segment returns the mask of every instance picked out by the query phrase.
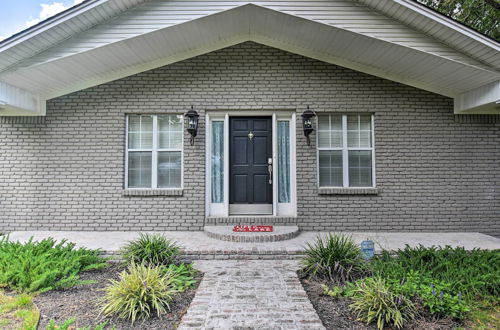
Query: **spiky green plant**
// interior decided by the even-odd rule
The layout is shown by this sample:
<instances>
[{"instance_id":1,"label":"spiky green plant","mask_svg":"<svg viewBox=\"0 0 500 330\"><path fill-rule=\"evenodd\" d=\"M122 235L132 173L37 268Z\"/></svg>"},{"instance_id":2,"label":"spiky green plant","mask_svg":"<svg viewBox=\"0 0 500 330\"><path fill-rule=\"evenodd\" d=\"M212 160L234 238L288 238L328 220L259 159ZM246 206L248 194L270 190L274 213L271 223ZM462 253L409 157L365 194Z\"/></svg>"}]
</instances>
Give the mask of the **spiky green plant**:
<instances>
[{"instance_id":1,"label":"spiky green plant","mask_svg":"<svg viewBox=\"0 0 500 330\"><path fill-rule=\"evenodd\" d=\"M302 260L302 272L311 278L316 278L322 280L327 280L336 283L343 283L355 280L366 274L369 266L363 257L359 246L355 244L351 237L340 233L338 234L329 234L324 238L318 236L315 242L307 245L304 258Z\"/></svg>"},{"instance_id":2,"label":"spiky green plant","mask_svg":"<svg viewBox=\"0 0 500 330\"><path fill-rule=\"evenodd\" d=\"M350 307L357 315L358 319L369 324L376 321L378 329L383 329L386 324L392 324L397 328L402 328L407 321L413 319L415 314L415 307L411 301L402 295L397 296L391 292L383 279L370 277L357 281L355 286L351 291L353 302Z\"/></svg>"},{"instance_id":3,"label":"spiky green plant","mask_svg":"<svg viewBox=\"0 0 500 330\"><path fill-rule=\"evenodd\" d=\"M180 249L175 242L171 241L161 234L143 234L141 233L139 238L130 242L122 248L122 254L126 263L143 263L148 265L159 266L161 265L166 266L177 263L180 253Z\"/></svg>"},{"instance_id":4,"label":"spiky green plant","mask_svg":"<svg viewBox=\"0 0 500 330\"><path fill-rule=\"evenodd\" d=\"M102 290L106 293L100 301L101 305L101 311L105 316L115 315L119 318L131 320L133 324L137 318L145 318L156 312L158 316L163 314L170 309L169 304L172 300L173 294L177 292L173 287L172 281L173 277L171 272L166 272L160 267L149 266L142 264L138 264L132 263L127 269L121 273L119 280L110 280L110 285Z\"/></svg>"},{"instance_id":5,"label":"spiky green plant","mask_svg":"<svg viewBox=\"0 0 500 330\"><path fill-rule=\"evenodd\" d=\"M83 248L75 249L75 244L63 240L57 243L54 239L49 238L36 242L31 238L25 243L9 241L8 236L0 238L0 286L6 286L20 292L37 292L70 287L75 285L89 283L89 281L81 281L78 274L83 271L107 267L106 260L99 256L100 250L91 250Z\"/></svg>"}]
</instances>

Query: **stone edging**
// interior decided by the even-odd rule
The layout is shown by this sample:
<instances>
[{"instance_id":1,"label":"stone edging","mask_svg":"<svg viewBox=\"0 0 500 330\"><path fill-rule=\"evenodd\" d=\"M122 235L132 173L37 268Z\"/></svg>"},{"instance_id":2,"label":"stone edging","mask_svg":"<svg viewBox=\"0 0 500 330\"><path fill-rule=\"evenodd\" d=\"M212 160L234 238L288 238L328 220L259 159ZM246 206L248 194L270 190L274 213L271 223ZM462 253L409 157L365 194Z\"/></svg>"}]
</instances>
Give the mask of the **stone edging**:
<instances>
[{"instance_id":1,"label":"stone edging","mask_svg":"<svg viewBox=\"0 0 500 330\"><path fill-rule=\"evenodd\" d=\"M288 251L284 250L278 251L264 251L242 250L233 250L235 251L223 250L217 251L183 251L181 254L181 259L188 262L196 260L300 260L304 255L304 251ZM114 251L101 251L101 256L108 258L113 262L117 262L122 260L120 252Z\"/></svg>"}]
</instances>

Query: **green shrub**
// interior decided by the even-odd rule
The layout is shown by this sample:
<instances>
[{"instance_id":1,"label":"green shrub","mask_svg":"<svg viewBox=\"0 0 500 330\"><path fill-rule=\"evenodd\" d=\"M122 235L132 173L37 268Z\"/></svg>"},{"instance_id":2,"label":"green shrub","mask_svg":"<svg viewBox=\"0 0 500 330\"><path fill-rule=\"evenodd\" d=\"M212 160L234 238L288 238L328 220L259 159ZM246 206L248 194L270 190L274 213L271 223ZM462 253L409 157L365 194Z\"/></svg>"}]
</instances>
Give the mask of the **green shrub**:
<instances>
[{"instance_id":1,"label":"green shrub","mask_svg":"<svg viewBox=\"0 0 500 330\"><path fill-rule=\"evenodd\" d=\"M455 295L461 294L467 301L472 301L478 297L498 297L500 293L500 250L477 250L467 251L463 248L439 247L432 247L428 248L421 246L413 248L406 245L406 249L398 250L394 257L387 252L373 259L373 268L376 275L386 278L397 279L405 278L411 271L416 272L436 282L449 283L449 292Z\"/></svg>"},{"instance_id":2,"label":"green shrub","mask_svg":"<svg viewBox=\"0 0 500 330\"><path fill-rule=\"evenodd\" d=\"M159 316L169 310L169 305L175 292L172 282L172 274L164 271L161 267L150 266L132 263L127 270L122 272L119 280L110 280L110 285L104 289L105 294L101 301L101 310L104 315L115 315L120 318L125 319L129 319L133 322L138 318L143 318L148 317L155 312Z\"/></svg>"},{"instance_id":3,"label":"green shrub","mask_svg":"<svg viewBox=\"0 0 500 330\"><path fill-rule=\"evenodd\" d=\"M123 248L122 252L124 260L128 263L142 263L155 266L175 264L178 260L180 253L180 249L176 244L160 234L141 234L139 239L130 242Z\"/></svg>"},{"instance_id":4,"label":"green shrub","mask_svg":"<svg viewBox=\"0 0 500 330\"><path fill-rule=\"evenodd\" d=\"M58 243L52 238L48 238L38 242L34 242L32 238L26 243L14 242L9 241L7 236L0 238L0 286L6 286L12 289L22 292L37 292L70 287L75 285L89 283L89 281L83 281L79 280L78 273L88 270L104 268L107 264L105 259L99 256L99 250L90 250L83 248L75 249L75 244L67 243L66 239Z\"/></svg>"},{"instance_id":5,"label":"green shrub","mask_svg":"<svg viewBox=\"0 0 500 330\"><path fill-rule=\"evenodd\" d=\"M175 290L181 292L193 287L196 282L194 278L197 272L190 264L180 263L182 264L176 265L173 264L167 267L163 267L165 272L169 273L172 278L172 285Z\"/></svg>"},{"instance_id":6,"label":"green shrub","mask_svg":"<svg viewBox=\"0 0 500 330\"><path fill-rule=\"evenodd\" d=\"M302 272L309 277L323 280L327 280L336 283L342 283L355 280L366 274L367 270L367 263L362 256L360 248L350 237L343 234L330 234L323 239L319 235L313 244L308 243L302 263Z\"/></svg>"},{"instance_id":7,"label":"green shrub","mask_svg":"<svg viewBox=\"0 0 500 330\"><path fill-rule=\"evenodd\" d=\"M384 280L380 278L374 278L370 277L357 281L352 291L352 295L353 303L349 306L357 315L358 319L368 324L376 321L378 329L383 329L386 324L392 324L397 328L402 328L407 321L414 318L415 312L415 308L412 302L407 298L402 295L396 295L390 291Z\"/></svg>"},{"instance_id":8,"label":"green shrub","mask_svg":"<svg viewBox=\"0 0 500 330\"><path fill-rule=\"evenodd\" d=\"M439 316L447 316L459 319L463 319L470 310L469 306L462 297L461 293L457 293L453 291L453 284L448 282L440 281L421 274L417 272L410 271L403 280L389 279L387 281L392 291L414 299L419 299L422 305L428 309L431 314Z\"/></svg>"}]
</instances>

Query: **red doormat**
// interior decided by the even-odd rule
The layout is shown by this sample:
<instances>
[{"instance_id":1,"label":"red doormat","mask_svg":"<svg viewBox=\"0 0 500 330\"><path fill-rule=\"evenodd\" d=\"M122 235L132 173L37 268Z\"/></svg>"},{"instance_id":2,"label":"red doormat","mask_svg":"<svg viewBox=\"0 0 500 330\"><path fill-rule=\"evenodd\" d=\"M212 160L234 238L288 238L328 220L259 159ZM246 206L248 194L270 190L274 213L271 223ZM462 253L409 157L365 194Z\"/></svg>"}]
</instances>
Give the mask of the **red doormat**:
<instances>
[{"instance_id":1,"label":"red doormat","mask_svg":"<svg viewBox=\"0 0 500 330\"><path fill-rule=\"evenodd\" d=\"M235 225L233 228L233 232L273 232L273 226L261 225Z\"/></svg>"}]
</instances>

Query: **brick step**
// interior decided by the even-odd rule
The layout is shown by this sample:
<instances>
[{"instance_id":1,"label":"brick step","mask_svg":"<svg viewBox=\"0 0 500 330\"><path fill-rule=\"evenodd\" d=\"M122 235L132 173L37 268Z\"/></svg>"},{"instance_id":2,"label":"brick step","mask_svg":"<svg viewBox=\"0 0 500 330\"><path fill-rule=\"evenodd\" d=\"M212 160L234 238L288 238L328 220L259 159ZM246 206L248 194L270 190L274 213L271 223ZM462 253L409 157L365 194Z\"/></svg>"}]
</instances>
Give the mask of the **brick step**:
<instances>
[{"instance_id":1,"label":"brick step","mask_svg":"<svg viewBox=\"0 0 500 330\"><path fill-rule=\"evenodd\" d=\"M298 225L298 217L280 216L264 216L250 215L246 216L240 215L242 216L216 217L205 217L205 225L211 226L216 225L226 226L233 225L281 225L279 226Z\"/></svg>"},{"instance_id":2,"label":"brick step","mask_svg":"<svg viewBox=\"0 0 500 330\"><path fill-rule=\"evenodd\" d=\"M244 250L241 249L237 250L221 250L199 251L187 251L185 250L181 252L181 260L187 261L204 260L300 260L304 255L304 251L268 250L258 250L252 249ZM119 262L123 261L121 254L117 251L101 251L101 256L108 258L112 262Z\"/></svg>"},{"instance_id":3,"label":"brick step","mask_svg":"<svg viewBox=\"0 0 500 330\"><path fill-rule=\"evenodd\" d=\"M233 226L205 226L204 231L208 237L225 241L234 242L245 243L268 242L274 242L292 239L299 235L299 227L294 225L295 226L273 226L273 232L233 232Z\"/></svg>"}]
</instances>

